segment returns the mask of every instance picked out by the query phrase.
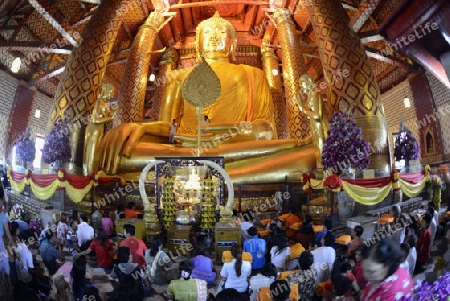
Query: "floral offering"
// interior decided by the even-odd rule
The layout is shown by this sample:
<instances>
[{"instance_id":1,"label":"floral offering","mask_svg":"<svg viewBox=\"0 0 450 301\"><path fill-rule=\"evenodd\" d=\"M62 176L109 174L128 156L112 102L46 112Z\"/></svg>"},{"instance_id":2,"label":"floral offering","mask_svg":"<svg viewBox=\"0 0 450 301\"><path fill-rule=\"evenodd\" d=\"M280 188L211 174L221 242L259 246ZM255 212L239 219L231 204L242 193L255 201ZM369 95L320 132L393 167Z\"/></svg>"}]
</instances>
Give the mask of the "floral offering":
<instances>
[{"instance_id":1,"label":"floral offering","mask_svg":"<svg viewBox=\"0 0 450 301\"><path fill-rule=\"evenodd\" d=\"M53 162L58 161L66 162L71 159L72 155L71 152L69 136L70 136L70 130L69 126L70 118L69 116L65 116L62 120L61 117L54 125L49 134L46 136L43 149L42 150L42 158L45 163L49 164Z\"/></svg>"},{"instance_id":2,"label":"floral offering","mask_svg":"<svg viewBox=\"0 0 450 301\"><path fill-rule=\"evenodd\" d=\"M417 160L420 154L420 150L419 145L417 140L408 127L401 122L400 125L400 129L399 134L395 141L394 152L394 156L396 161L405 160Z\"/></svg>"},{"instance_id":3,"label":"floral offering","mask_svg":"<svg viewBox=\"0 0 450 301\"><path fill-rule=\"evenodd\" d=\"M32 139L31 141L29 129L28 127L26 130L20 137L16 143L16 155L17 159L26 162L30 162L34 161L36 153L35 144L35 143Z\"/></svg>"},{"instance_id":4,"label":"floral offering","mask_svg":"<svg viewBox=\"0 0 450 301\"><path fill-rule=\"evenodd\" d=\"M18 219L19 220L23 220L25 216L25 211L24 207L20 204L15 204L11 209L9 215L10 219L14 220Z\"/></svg>"},{"instance_id":5,"label":"floral offering","mask_svg":"<svg viewBox=\"0 0 450 301\"><path fill-rule=\"evenodd\" d=\"M41 233L41 229L42 229L41 223L39 218L33 218L29 223L29 229L34 231L39 235Z\"/></svg>"},{"instance_id":6,"label":"floral offering","mask_svg":"<svg viewBox=\"0 0 450 301\"><path fill-rule=\"evenodd\" d=\"M322 162L324 169L332 169L336 174L338 170L346 169L347 167L354 166L362 170L367 168L369 164L370 147L368 142L364 140L362 129L358 127L355 121L351 118L342 113L338 112L339 113L334 113L330 121L330 129L328 132L328 136L323 148L322 158Z\"/></svg>"},{"instance_id":7,"label":"floral offering","mask_svg":"<svg viewBox=\"0 0 450 301\"><path fill-rule=\"evenodd\" d=\"M450 271L444 275L431 284L424 282L418 281L414 288L414 294L415 298L412 297L408 298L404 298L403 301L411 301L415 300L426 301L446 301L450 300Z\"/></svg>"}]
</instances>

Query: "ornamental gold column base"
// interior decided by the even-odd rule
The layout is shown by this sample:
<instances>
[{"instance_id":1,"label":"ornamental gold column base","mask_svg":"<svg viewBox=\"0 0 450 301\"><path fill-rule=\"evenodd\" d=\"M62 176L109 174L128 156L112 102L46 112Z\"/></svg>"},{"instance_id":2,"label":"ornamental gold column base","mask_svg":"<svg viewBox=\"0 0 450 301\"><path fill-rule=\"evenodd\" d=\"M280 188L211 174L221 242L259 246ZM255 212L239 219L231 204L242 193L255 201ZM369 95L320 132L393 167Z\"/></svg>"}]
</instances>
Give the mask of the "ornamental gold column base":
<instances>
[{"instance_id":1,"label":"ornamental gold column base","mask_svg":"<svg viewBox=\"0 0 450 301\"><path fill-rule=\"evenodd\" d=\"M161 226L159 220L158 220L156 211L155 204L148 202L144 204L144 219L146 230L146 236L145 234L147 244L151 244L153 242L154 238L160 235L161 233Z\"/></svg>"}]
</instances>

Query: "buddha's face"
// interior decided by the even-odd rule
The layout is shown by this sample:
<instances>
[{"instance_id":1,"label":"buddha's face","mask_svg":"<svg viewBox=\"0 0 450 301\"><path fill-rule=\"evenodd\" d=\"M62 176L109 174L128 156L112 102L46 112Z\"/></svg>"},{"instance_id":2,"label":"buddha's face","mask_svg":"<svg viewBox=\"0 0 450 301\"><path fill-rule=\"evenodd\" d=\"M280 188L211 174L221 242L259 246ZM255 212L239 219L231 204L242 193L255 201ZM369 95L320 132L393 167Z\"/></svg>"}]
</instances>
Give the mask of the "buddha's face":
<instances>
[{"instance_id":1,"label":"buddha's face","mask_svg":"<svg viewBox=\"0 0 450 301\"><path fill-rule=\"evenodd\" d=\"M232 40L230 30L228 26L220 24L210 24L203 27L201 44L203 53L206 56L212 54L219 55L228 58L230 53L230 49L232 44Z\"/></svg>"}]
</instances>

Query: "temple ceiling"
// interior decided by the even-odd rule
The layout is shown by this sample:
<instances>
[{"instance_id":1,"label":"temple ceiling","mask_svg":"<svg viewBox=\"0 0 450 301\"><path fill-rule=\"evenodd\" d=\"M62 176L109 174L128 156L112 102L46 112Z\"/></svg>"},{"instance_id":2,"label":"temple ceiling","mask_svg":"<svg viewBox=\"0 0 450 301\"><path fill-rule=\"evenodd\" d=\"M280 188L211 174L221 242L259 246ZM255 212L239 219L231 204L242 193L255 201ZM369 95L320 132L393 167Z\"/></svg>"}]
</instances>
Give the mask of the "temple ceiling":
<instances>
[{"instance_id":1,"label":"temple ceiling","mask_svg":"<svg viewBox=\"0 0 450 301\"><path fill-rule=\"evenodd\" d=\"M128 0L123 20L114 44L104 79L119 88L122 77L133 40L140 26L155 7L170 5L169 11L177 13L161 30L155 42L151 62L152 70L157 70L162 48L171 46L188 53L194 48L195 28L199 22L212 16L216 10L236 27L239 51L258 53L262 39L268 40L281 60L282 50L278 42L277 30L270 20L270 4L286 7L291 11L301 45L299 50L303 55L308 71L317 81L323 77L323 70L315 42L315 35L305 7L309 0L243 0L239 1L225 0L210 1L182 0ZM53 98L62 73L72 50L82 41L81 33L94 14L101 0L4 0L0 5L0 69L36 87L41 92ZM343 0L342 3L350 19L350 25L360 37L379 85L381 92L387 91L405 79L409 73L419 67L412 60L400 53L392 50L378 33L376 28L396 9L400 1L394 0L365 0L361 1ZM18 73L13 74L10 69L15 57L21 57L23 63Z\"/></svg>"}]
</instances>

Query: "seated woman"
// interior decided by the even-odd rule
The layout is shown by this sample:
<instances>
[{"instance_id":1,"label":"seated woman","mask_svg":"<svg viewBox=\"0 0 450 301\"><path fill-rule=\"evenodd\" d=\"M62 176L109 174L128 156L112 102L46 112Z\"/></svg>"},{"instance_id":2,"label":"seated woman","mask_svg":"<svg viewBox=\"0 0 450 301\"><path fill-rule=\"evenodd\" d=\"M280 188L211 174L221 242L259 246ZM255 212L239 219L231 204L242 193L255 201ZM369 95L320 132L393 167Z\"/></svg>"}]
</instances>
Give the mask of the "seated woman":
<instances>
[{"instance_id":1,"label":"seated woman","mask_svg":"<svg viewBox=\"0 0 450 301\"><path fill-rule=\"evenodd\" d=\"M336 291L336 282L341 279L341 276L346 276L351 282L351 287L346 291L342 294L346 297L352 297L352 291L359 293L360 289L355 277L352 272L349 271L350 265L348 259L344 256L346 255L342 255L338 257L334 263L331 275L331 280L326 281L324 287L326 291L325 296L331 296L334 288Z\"/></svg>"},{"instance_id":2,"label":"seated woman","mask_svg":"<svg viewBox=\"0 0 450 301\"><path fill-rule=\"evenodd\" d=\"M251 273L251 266L250 262L242 260L242 255L243 251L241 247L237 245L233 245L231 249L231 253L234 258L231 262L225 263L222 268L220 275L225 278L224 288L232 288L236 289L239 293L245 293L248 288L248 284L247 277L249 277Z\"/></svg>"},{"instance_id":3,"label":"seated woman","mask_svg":"<svg viewBox=\"0 0 450 301\"><path fill-rule=\"evenodd\" d=\"M268 287L273 282L277 279L278 273L277 268L273 264L269 262L261 269L257 275L253 276L249 279L249 285L250 301L258 301L258 293L262 287Z\"/></svg>"},{"instance_id":4,"label":"seated woman","mask_svg":"<svg viewBox=\"0 0 450 301\"><path fill-rule=\"evenodd\" d=\"M312 267L314 262L314 258L310 251L304 251L300 256L298 260L300 270L288 276L287 280L289 284L298 284L298 294L300 299L305 301L309 300L313 300L316 290L317 279L317 275L316 271Z\"/></svg>"},{"instance_id":5,"label":"seated woman","mask_svg":"<svg viewBox=\"0 0 450 301\"><path fill-rule=\"evenodd\" d=\"M143 300L144 296L143 278L145 278L145 274L141 272L137 263L132 263L132 256L128 247L118 247L118 265L114 267L110 277L118 280L119 284L118 288L115 290L115 294L122 293L126 295L128 299L133 300Z\"/></svg>"},{"instance_id":6,"label":"seated woman","mask_svg":"<svg viewBox=\"0 0 450 301\"><path fill-rule=\"evenodd\" d=\"M272 296L272 300L277 301L293 301L289 296L291 292L290 286L289 285L286 280L275 280L270 286L270 295Z\"/></svg>"},{"instance_id":7,"label":"seated woman","mask_svg":"<svg viewBox=\"0 0 450 301\"><path fill-rule=\"evenodd\" d=\"M407 299L413 296L413 281L408 271L399 267L402 254L399 245L390 238L386 238L376 244L371 246L364 256L363 267L364 275L368 282L361 301L382 300L398 300Z\"/></svg>"},{"instance_id":8,"label":"seated woman","mask_svg":"<svg viewBox=\"0 0 450 301\"><path fill-rule=\"evenodd\" d=\"M314 240L315 236L315 234L314 230L312 226L312 216L308 214L307 214L303 223L301 227L294 240L297 242L301 243L303 247L307 250L310 248L311 244Z\"/></svg>"},{"instance_id":9,"label":"seated woman","mask_svg":"<svg viewBox=\"0 0 450 301\"><path fill-rule=\"evenodd\" d=\"M289 246L288 245L288 238L284 235L279 235L277 241L276 240L276 245L271 248L270 253L271 257L271 261L270 262L274 264L279 271L286 271L286 265L289 260L290 250Z\"/></svg>"},{"instance_id":10,"label":"seated woman","mask_svg":"<svg viewBox=\"0 0 450 301\"><path fill-rule=\"evenodd\" d=\"M192 269L192 273L191 277L194 279L198 279L205 280L209 284L213 284L216 279L216 274L214 266L212 260L208 257L205 256L205 252L203 250L197 249L194 252L195 257L191 259Z\"/></svg>"},{"instance_id":11,"label":"seated woman","mask_svg":"<svg viewBox=\"0 0 450 301\"><path fill-rule=\"evenodd\" d=\"M75 301L86 301L86 289L95 285L91 284L86 278L86 257L83 255L76 257L71 271L72 287L73 296Z\"/></svg>"},{"instance_id":12,"label":"seated woman","mask_svg":"<svg viewBox=\"0 0 450 301\"><path fill-rule=\"evenodd\" d=\"M181 277L179 280L172 280L168 286L167 293L169 300L185 301L196 300L207 300L207 284L205 280L195 279L191 279L192 270L192 266L190 262L186 260L179 264L179 270Z\"/></svg>"},{"instance_id":13,"label":"seated woman","mask_svg":"<svg viewBox=\"0 0 450 301\"><path fill-rule=\"evenodd\" d=\"M336 276L334 280L334 296L333 301L353 301L355 300L352 296L347 293L351 291L352 285L352 281L347 275L343 275L341 274L337 276Z\"/></svg>"},{"instance_id":14,"label":"seated woman","mask_svg":"<svg viewBox=\"0 0 450 301\"><path fill-rule=\"evenodd\" d=\"M246 300L243 295L233 288L228 288L219 292L216 296L215 301L244 301Z\"/></svg>"},{"instance_id":15,"label":"seated woman","mask_svg":"<svg viewBox=\"0 0 450 301\"><path fill-rule=\"evenodd\" d=\"M167 254L162 250L163 246L163 243L161 239L155 239L152 244L150 250L145 251L145 257L147 273L147 277L150 282L154 284L164 285L175 279L179 277L178 271L175 269L171 269L173 264Z\"/></svg>"}]
</instances>

